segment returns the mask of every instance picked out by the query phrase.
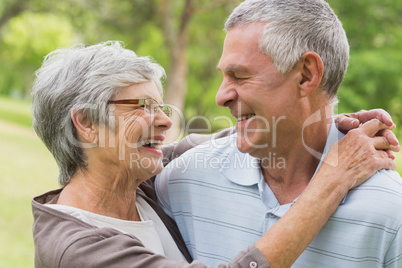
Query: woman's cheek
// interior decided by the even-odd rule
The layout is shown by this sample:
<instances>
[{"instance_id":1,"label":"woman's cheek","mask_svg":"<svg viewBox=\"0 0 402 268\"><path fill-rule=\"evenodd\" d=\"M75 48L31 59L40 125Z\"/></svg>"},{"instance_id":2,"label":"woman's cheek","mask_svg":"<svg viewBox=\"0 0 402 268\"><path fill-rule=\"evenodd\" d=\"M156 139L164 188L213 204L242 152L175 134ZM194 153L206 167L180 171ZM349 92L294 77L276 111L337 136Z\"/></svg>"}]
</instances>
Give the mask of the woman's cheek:
<instances>
[{"instance_id":1,"label":"woman's cheek","mask_svg":"<svg viewBox=\"0 0 402 268\"><path fill-rule=\"evenodd\" d=\"M138 143L141 138L145 138L148 137L148 133L150 132L151 122L149 116L148 118L143 116L130 116L132 117L127 117L124 124L124 129L121 130L123 131L125 138L125 140L131 143Z\"/></svg>"}]
</instances>

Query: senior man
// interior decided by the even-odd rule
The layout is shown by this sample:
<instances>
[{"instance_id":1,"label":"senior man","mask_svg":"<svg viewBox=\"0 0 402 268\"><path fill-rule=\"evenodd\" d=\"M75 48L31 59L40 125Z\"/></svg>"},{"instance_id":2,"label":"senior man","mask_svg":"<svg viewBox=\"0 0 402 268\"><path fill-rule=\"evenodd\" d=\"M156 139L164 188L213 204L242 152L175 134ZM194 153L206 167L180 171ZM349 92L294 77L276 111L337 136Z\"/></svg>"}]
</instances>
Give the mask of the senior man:
<instances>
[{"instance_id":1,"label":"senior man","mask_svg":"<svg viewBox=\"0 0 402 268\"><path fill-rule=\"evenodd\" d=\"M237 118L237 133L201 144L170 163L156 181L160 202L168 214L175 219L193 257L211 265L224 261L229 261L237 251L253 243L286 213L314 176L329 148L342 136L331 119L338 90L347 68L349 55L348 42L340 21L326 2L319 0L249 0L242 3L232 12L225 25L226 35L222 55L217 68L223 73L223 80L216 97L218 105L229 108L233 116ZM381 170L360 186L349 192L330 219L310 245L294 264L295 267L402 267L402 185L400 176L396 171ZM343 157L348 151L339 151L339 157ZM336 160L326 164L336 166Z\"/></svg>"}]
</instances>

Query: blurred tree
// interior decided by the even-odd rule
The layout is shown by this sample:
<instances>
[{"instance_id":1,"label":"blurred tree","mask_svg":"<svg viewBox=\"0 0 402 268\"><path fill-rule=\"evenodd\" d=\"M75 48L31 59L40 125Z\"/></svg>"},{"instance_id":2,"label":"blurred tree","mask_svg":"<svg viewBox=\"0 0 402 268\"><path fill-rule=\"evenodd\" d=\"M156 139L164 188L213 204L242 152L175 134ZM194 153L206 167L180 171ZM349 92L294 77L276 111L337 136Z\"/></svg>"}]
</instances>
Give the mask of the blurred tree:
<instances>
[{"instance_id":1,"label":"blurred tree","mask_svg":"<svg viewBox=\"0 0 402 268\"><path fill-rule=\"evenodd\" d=\"M73 29L69 21L59 16L48 14L25 12L19 16L12 18L4 31L2 36L3 41L0 45L0 56L3 64L0 68L2 71L2 76L7 78L2 81L0 89L3 94L11 94L17 97L23 97L30 92L31 85L33 80L33 72L39 67L43 57L56 47L71 45L73 34Z\"/></svg>"},{"instance_id":2,"label":"blurred tree","mask_svg":"<svg viewBox=\"0 0 402 268\"><path fill-rule=\"evenodd\" d=\"M342 22L347 34L352 51L357 50L400 46L402 34L400 30L402 26L402 18L401 14L402 10L402 5L400 2L393 0L356 0L352 1L342 0L327 0Z\"/></svg>"},{"instance_id":3,"label":"blurred tree","mask_svg":"<svg viewBox=\"0 0 402 268\"><path fill-rule=\"evenodd\" d=\"M214 101L214 96L219 84L217 80L218 73L214 70L219 57L224 36L223 28L224 22L231 11L241 0L234 1L226 0L215 1L211 0L185 0L181 1L159 0L146 1L142 0L119 1L117 5L115 1L102 1L86 0L87 5L91 5L91 10L96 14L99 30L97 31L103 40L112 39L116 37L126 43L128 48L132 49L140 55L152 55L167 71L165 102L174 106L177 112L168 140L180 139L182 135L187 134L186 130L188 115L201 114L203 112L216 111L216 105ZM211 109L205 109L205 105L215 107ZM198 124L193 124L193 128L200 128ZM215 127L210 127L205 131L212 131ZM184 119L182 112L186 115Z\"/></svg>"},{"instance_id":4,"label":"blurred tree","mask_svg":"<svg viewBox=\"0 0 402 268\"><path fill-rule=\"evenodd\" d=\"M221 78L215 67L219 59L225 34L222 30L227 16L243 0L119 0L63 0L54 2L49 0L2 0L0 4L0 77L0 93L8 95L13 87L22 91L29 88L33 70L39 67L43 56L51 50L77 42L92 44L108 40L120 40L140 55L150 55L167 70L165 102L173 104L185 113L185 119L182 125L186 127L183 134L199 131L208 132L234 124L227 109L218 108L213 99L220 84ZM397 122L402 122L401 107L402 82L399 73L402 67L401 45L402 39L402 5L393 0L327 0L342 21L351 44L351 57L349 70L339 92L340 101L339 112L381 107L391 112ZM223 114L229 117L216 117ZM21 28L31 29L24 32ZM204 115L207 119L199 116Z\"/></svg>"},{"instance_id":5,"label":"blurred tree","mask_svg":"<svg viewBox=\"0 0 402 268\"><path fill-rule=\"evenodd\" d=\"M178 1L162 0L161 11L163 19L163 31L166 42L167 49L170 55L170 62L169 67L165 101L176 108L172 118L173 122L173 126L167 137L168 140L175 140L179 137L180 139L180 131L183 127L182 120L184 117L183 111L187 89L187 84L188 62L186 53L186 49L188 40L188 25L193 16L195 11L194 2L193 0L185 0L184 6L178 20L177 27L175 25L174 7L172 2L178 3Z\"/></svg>"},{"instance_id":6,"label":"blurred tree","mask_svg":"<svg viewBox=\"0 0 402 268\"><path fill-rule=\"evenodd\" d=\"M7 0L9 1L5 0L0 3L0 29L12 18L18 15L22 12L27 9L27 2L23 0L13 0L15 1Z\"/></svg>"},{"instance_id":7,"label":"blurred tree","mask_svg":"<svg viewBox=\"0 0 402 268\"><path fill-rule=\"evenodd\" d=\"M338 94L340 99L339 112L349 112L361 109L382 108L390 112L397 124L402 122L402 78L401 74L402 66L402 52L401 48L402 42L402 6L398 1L390 0L359 0L349 1L329 0L328 2L334 9L344 26L349 40L351 50L350 54L351 56L348 71ZM399 130L402 135L402 129Z\"/></svg>"}]
</instances>

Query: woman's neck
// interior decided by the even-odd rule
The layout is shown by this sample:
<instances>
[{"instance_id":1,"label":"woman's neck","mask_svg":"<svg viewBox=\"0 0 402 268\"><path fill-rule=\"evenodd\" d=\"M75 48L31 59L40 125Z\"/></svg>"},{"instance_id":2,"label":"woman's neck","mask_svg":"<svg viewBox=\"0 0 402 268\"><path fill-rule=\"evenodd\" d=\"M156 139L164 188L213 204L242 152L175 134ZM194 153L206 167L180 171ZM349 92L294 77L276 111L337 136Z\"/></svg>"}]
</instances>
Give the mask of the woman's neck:
<instances>
[{"instance_id":1,"label":"woman's neck","mask_svg":"<svg viewBox=\"0 0 402 268\"><path fill-rule=\"evenodd\" d=\"M66 205L82 209L94 213L123 220L140 221L139 213L136 208L136 190L139 184L134 178L130 178L129 174L106 172L91 172L89 169L84 171L79 171L72 177L70 182L65 186L59 197L58 204Z\"/></svg>"}]
</instances>

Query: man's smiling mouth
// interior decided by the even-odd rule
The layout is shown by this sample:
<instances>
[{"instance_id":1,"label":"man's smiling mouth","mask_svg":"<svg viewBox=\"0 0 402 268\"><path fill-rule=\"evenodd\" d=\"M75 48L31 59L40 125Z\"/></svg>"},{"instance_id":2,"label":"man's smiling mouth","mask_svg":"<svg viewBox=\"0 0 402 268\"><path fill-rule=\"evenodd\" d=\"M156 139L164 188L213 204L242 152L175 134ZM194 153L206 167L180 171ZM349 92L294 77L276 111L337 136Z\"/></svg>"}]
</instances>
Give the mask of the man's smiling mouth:
<instances>
[{"instance_id":1,"label":"man's smiling mouth","mask_svg":"<svg viewBox=\"0 0 402 268\"><path fill-rule=\"evenodd\" d=\"M235 117L238 123L239 122L240 122L251 118L255 116L255 114L247 114L249 115L244 115L239 117Z\"/></svg>"}]
</instances>

